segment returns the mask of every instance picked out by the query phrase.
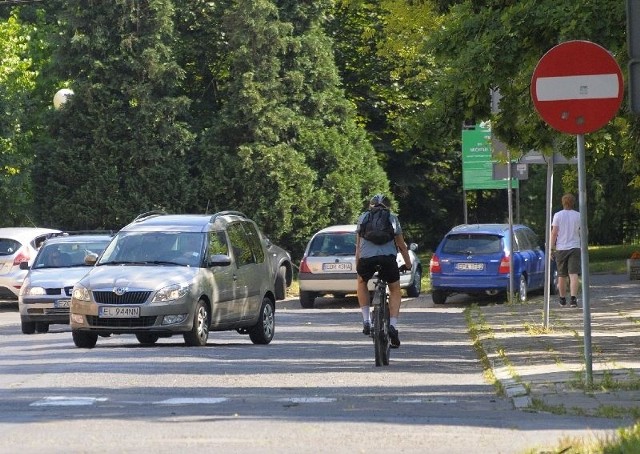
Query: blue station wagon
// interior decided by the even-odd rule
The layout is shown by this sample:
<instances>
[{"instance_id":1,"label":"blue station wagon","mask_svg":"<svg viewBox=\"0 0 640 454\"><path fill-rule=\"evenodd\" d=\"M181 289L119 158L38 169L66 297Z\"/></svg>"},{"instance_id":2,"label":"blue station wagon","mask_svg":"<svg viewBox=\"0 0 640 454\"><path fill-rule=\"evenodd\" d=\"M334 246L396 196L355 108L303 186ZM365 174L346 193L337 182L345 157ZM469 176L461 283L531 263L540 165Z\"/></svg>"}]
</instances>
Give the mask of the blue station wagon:
<instances>
[{"instance_id":1,"label":"blue station wagon","mask_svg":"<svg viewBox=\"0 0 640 454\"><path fill-rule=\"evenodd\" d=\"M433 301L437 304L444 304L448 296L456 293L494 295L507 292L509 288L510 259L511 255L510 234L509 224L465 224L454 227L447 233L436 249L430 263L430 273ZM527 300L528 291L543 289L545 284L545 253L537 236L529 227L517 223L513 228L514 242L513 257L514 286L521 302Z\"/></svg>"}]
</instances>

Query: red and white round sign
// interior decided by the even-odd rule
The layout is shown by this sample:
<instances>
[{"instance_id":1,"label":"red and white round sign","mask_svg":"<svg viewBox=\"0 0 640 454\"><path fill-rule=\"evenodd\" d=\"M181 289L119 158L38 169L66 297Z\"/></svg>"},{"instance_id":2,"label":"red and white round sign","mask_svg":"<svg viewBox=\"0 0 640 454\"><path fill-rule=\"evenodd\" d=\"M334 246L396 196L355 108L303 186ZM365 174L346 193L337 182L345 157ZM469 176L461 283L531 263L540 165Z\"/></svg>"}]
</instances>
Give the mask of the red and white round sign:
<instances>
[{"instance_id":1,"label":"red and white round sign","mask_svg":"<svg viewBox=\"0 0 640 454\"><path fill-rule=\"evenodd\" d=\"M539 61L533 73L531 84L531 95L537 112L550 126L559 131L572 134L582 134L596 131L608 123L618 111L623 97L623 82L621 70L617 62L605 48L589 41L576 40L562 43L549 50Z\"/></svg>"}]
</instances>

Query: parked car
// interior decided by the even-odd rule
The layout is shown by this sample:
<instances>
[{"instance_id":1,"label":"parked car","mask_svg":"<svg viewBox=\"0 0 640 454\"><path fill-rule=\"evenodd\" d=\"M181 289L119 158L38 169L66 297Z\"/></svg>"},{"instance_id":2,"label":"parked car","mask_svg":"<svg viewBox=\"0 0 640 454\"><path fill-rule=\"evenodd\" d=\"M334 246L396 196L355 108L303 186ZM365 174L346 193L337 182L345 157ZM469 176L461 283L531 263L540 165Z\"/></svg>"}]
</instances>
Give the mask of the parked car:
<instances>
[{"instance_id":1,"label":"parked car","mask_svg":"<svg viewBox=\"0 0 640 454\"><path fill-rule=\"evenodd\" d=\"M94 348L99 335L134 334L141 344L153 344L161 337L182 335L187 346L206 346L210 331L235 330L241 334L248 334L253 344L269 344L274 336L275 320L275 280L266 247L256 224L240 212L226 211L212 215L145 213L120 230L88 273L74 286L71 301L70 325L75 346L82 348Z\"/></svg>"},{"instance_id":2,"label":"parked car","mask_svg":"<svg viewBox=\"0 0 640 454\"><path fill-rule=\"evenodd\" d=\"M317 297L331 294L335 297L343 297L348 294L354 294L357 290L357 278L355 258L356 230L356 224L331 226L323 229L313 235L306 248L302 259L299 272L300 300L301 306L305 308L312 308ZM400 284L409 297L417 297L421 291L422 265L416 253L417 245L413 242L409 247L412 264L412 270L401 273ZM397 257L398 267L404 263L402 256L399 252ZM369 288L373 291L373 279L369 283Z\"/></svg>"},{"instance_id":3,"label":"parked car","mask_svg":"<svg viewBox=\"0 0 640 454\"><path fill-rule=\"evenodd\" d=\"M293 264L290 253L281 247L276 245L265 235L261 233L269 256L272 268L272 272L275 276L275 280L274 284L276 300L284 300L287 296L287 289L291 286L293 278Z\"/></svg>"},{"instance_id":4,"label":"parked car","mask_svg":"<svg viewBox=\"0 0 640 454\"><path fill-rule=\"evenodd\" d=\"M510 259L513 255L514 290L522 301L526 301L529 291L543 289L545 284L545 252L535 233L528 226L517 224L513 226L513 235L515 240L512 255L511 250L509 224L466 224L454 227L446 234L437 247L430 261L430 274L433 300L435 304L444 304L449 296L457 293L495 295L508 292L509 286Z\"/></svg>"},{"instance_id":5,"label":"parked car","mask_svg":"<svg viewBox=\"0 0 640 454\"><path fill-rule=\"evenodd\" d=\"M37 332L44 333L48 332L50 324L69 324L69 310L72 288L89 270L89 266L85 262L86 256L92 254L97 257L105 248L112 238L110 234L65 234L47 239L40 249L31 266L26 262L22 262L20 268L28 270L20 291L18 300L22 331L25 335Z\"/></svg>"},{"instance_id":6,"label":"parked car","mask_svg":"<svg viewBox=\"0 0 640 454\"><path fill-rule=\"evenodd\" d=\"M34 227L16 227L14 228L0 228L0 299L10 299L14 300L18 299L20 288L27 273L27 269L21 269L20 264L25 261L31 266L41 244L49 237L53 234L60 233L60 230Z\"/></svg>"}]
</instances>

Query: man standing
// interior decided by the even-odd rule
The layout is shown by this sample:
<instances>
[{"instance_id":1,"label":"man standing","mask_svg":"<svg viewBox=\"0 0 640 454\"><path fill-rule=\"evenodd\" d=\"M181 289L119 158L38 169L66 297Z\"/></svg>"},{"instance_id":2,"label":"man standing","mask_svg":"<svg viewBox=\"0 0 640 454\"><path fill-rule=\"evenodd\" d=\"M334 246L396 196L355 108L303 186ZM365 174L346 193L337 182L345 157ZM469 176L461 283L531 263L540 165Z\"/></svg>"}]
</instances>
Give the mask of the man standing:
<instances>
[{"instance_id":1,"label":"man standing","mask_svg":"<svg viewBox=\"0 0 640 454\"><path fill-rule=\"evenodd\" d=\"M570 296L570 307L577 307L577 295L579 284L578 278L580 271L581 258L580 249L580 215L578 211L574 210L575 202L575 197L568 193L562 196L562 202L563 210L554 214L552 222L552 227L550 239L552 254L554 254L558 273L558 282L559 302L560 306L565 307L567 303L566 298L566 279L569 278Z\"/></svg>"},{"instance_id":2,"label":"man standing","mask_svg":"<svg viewBox=\"0 0 640 454\"><path fill-rule=\"evenodd\" d=\"M379 274L387 282L389 289L389 335L392 348L398 348L401 344L396 326L401 304L401 294L399 269L396 260L398 248L403 256L405 269L412 269L411 259L402 232L398 217L388 212L389 202L385 196L379 194L372 197L370 204L370 210L362 214L358 221L356 230L357 234L356 249L357 289L358 302L363 316L363 334L370 335L370 315L368 283L375 273L377 264L381 266ZM389 233L384 232L386 226L382 225L375 231L374 226L378 219L383 219L390 224L388 227ZM378 215L385 210L384 216Z\"/></svg>"}]
</instances>

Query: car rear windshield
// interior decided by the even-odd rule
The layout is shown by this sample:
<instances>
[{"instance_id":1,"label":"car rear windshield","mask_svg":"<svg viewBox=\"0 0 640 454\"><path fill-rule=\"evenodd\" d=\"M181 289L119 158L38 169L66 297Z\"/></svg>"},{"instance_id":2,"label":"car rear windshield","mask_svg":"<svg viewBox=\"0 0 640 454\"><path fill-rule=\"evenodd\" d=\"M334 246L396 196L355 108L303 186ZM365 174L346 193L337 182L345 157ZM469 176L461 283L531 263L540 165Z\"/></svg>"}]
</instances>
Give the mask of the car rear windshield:
<instances>
[{"instance_id":1,"label":"car rear windshield","mask_svg":"<svg viewBox=\"0 0 640 454\"><path fill-rule=\"evenodd\" d=\"M339 255L348 256L355 255L355 248L356 234L353 232L340 232L338 233L332 233L320 234L314 237L309 249L309 256L334 256Z\"/></svg>"},{"instance_id":2,"label":"car rear windshield","mask_svg":"<svg viewBox=\"0 0 640 454\"><path fill-rule=\"evenodd\" d=\"M442 252L455 255L480 254L490 254L502 252L501 236L490 234L453 234L448 236L442 248Z\"/></svg>"},{"instance_id":3,"label":"car rear windshield","mask_svg":"<svg viewBox=\"0 0 640 454\"><path fill-rule=\"evenodd\" d=\"M5 238L0 238L0 256L7 256L12 255L21 247L21 243L13 239Z\"/></svg>"}]
</instances>

